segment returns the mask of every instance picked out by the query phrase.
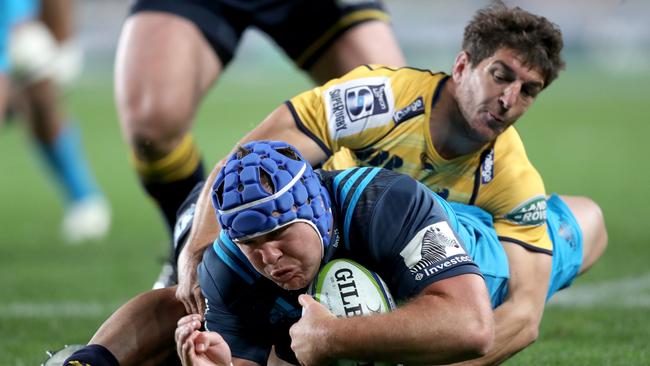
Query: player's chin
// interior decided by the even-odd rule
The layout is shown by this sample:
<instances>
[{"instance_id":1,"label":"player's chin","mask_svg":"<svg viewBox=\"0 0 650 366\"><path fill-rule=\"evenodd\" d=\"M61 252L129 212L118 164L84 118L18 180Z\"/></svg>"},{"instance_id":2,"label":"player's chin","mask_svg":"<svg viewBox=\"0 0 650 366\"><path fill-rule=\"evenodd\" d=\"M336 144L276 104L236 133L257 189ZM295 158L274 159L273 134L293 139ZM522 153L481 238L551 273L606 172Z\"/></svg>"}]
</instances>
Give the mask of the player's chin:
<instances>
[{"instance_id":1,"label":"player's chin","mask_svg":"<svg viewBox=\"0 0 650 366\"><path fill-rule=\"evenodd\" d=\"M289 291L297 290L305 288L309 285L309 281L304 277L299 275L297 275L285 281L279 282L274 282L281 287L286 290L291 290Z\"/></svg>"}]
</instances>

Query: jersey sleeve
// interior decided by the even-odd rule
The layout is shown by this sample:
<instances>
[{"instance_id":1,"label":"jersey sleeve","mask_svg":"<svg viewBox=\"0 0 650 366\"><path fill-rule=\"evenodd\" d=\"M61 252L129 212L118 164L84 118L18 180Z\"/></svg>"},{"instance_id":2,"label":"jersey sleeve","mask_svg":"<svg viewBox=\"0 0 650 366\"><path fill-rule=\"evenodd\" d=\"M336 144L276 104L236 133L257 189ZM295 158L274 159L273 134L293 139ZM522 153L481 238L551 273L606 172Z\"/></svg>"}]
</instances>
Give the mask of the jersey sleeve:
<instances>
[{"instance_id":1,"label":"jersey sleeve","mask_svg":"<svg viewBox=\"0 0 650 366\"><path fill-rule=\"evenodd\" d=\"M214 247L210 245L204 253L203 259L198 268L199 282L206 302L205 321L206 330L217 332L222 336L229 346L233 357L250 360L263 365L267 362L271 347L271 341L265 337L265 332L255 326L256 319L254 310L247 308L255 301L247 301L246 296L242 294L241 289L246 288L246 282L220 259Z\"/></svg>"},{"instance_id":2,"label":"jersey sleeve","mask_svg":"<svg viewBox=\"0 0 650 366\"><path fill-rule=\"evenodd\" d=\"M395 111L395 96L392 78L397 71L386 68L375 68L371 66L366 65L358 67L342 77L330 81L324 85L305 92L293 98L286 103L291 111L299 129L315 141L328 156L334 153L343 147L354 149L362 148L371 144L391 130L394 126L393 115Z\"/></svg>"},{"instance_id":3,"label":"jersey sleeve","mask_svg":"<svg viewBox=\"0 0 650 366\"><path fill-rule=\"evenodd\" d=\"M547 232L546 217L546 194L544 184L540 175L528 159L521 141L516 131L512 127L499 138L487 160L487 166L491 166L492 172L486 172L486 161L482 168L484 176L492 177L493 181L486 185L482 186L482 191L476 203L494 214L494 227L500 240L519 244L530 250L544 253L552 254L552 243Z\"/></svg>"},{"instance_id":4,"label":"jersey sleeve","mask_svg":"<svg viewBox=\"0 0 650 366\"><path fill-rule=\"evenodd\" d=\"M370 247L366 249L375 263L372 267L381 269L378 273L388 282L392 293L399 299L405 299L416 295L431 283L455 276L470 273L481 275L478 267L473 263L456 231L458 222L449 205L423 185L409 177L393 172L383 171L374 179L389 180L389 184L382 192L374 192L373 188L382 184L372 185L366 194L371 198L364 202L375 202L372 208L360 206L355 207L361 211L370 212L371 217L367 221L358 216L358 222L370 221L366 229L361 228L361 241Z\"/></svg>"}]
</instances>

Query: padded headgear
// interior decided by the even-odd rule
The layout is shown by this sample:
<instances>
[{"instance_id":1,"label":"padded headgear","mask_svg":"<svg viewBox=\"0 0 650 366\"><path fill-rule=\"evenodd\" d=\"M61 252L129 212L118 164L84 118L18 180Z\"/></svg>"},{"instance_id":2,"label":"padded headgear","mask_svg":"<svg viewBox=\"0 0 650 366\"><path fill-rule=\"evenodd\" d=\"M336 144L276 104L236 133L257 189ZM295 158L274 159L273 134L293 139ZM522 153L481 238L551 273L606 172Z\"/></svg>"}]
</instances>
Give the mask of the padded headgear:
<instances>
[{"instance_id":1,"label":"padded headgear","mask_svg":"<svg viewBox=\"0 0 650 366\"><path fill-rule=\"evenodd\" d=\"M312 226L318 233L325 248L330 244L330 233L333 223L329 194L309 164L294 147L284 142L272 141L256 141L244 145L236 152L232 154L218 175L212 189L212 201L222 230L234 241L241 241L255 238L295 222L304 222Z\"/></svg>"}]
</instances>

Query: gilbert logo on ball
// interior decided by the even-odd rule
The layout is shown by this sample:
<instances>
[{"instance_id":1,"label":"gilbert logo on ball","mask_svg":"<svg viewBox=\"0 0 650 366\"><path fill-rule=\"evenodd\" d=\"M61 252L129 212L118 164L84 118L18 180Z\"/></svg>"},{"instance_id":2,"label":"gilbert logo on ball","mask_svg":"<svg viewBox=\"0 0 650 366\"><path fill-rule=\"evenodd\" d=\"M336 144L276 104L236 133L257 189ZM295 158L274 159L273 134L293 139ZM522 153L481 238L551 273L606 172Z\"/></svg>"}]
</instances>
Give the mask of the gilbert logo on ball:
<instances>
[{"instance_id":1,"label":"gilbert logo on ball","mask_svg":"<svg viewBox=\"0 0 650 366\"><path fill-rule=\"evenodd\" d=\"M396 305L384 281L375 273L367 269L358 263L348 259L337 259L326 264L320 271L308 289L308 293L314 297L316 301L322 304L338 317L365 316L380 313L385 313L395 309ZM340 366L386 366L390 364L368 361L359 361L347 360L337 360L333 365Z\"/></svg>"},{"instance_id":2,"label":"gilbert logo on ball","mask_svg":"<svg viewBox=\"0 0 650 366\"><path fill-rule=\"evenodd\" d=\"M395 304L386 284L378 275L352 260L344 259L337 259L326 264L319 272L317 276L308 289L309 294L326 307L337 317L347 317L363 315L370 315L374 313L384 313L395 309Z\"/></svg>"}]
</instances>

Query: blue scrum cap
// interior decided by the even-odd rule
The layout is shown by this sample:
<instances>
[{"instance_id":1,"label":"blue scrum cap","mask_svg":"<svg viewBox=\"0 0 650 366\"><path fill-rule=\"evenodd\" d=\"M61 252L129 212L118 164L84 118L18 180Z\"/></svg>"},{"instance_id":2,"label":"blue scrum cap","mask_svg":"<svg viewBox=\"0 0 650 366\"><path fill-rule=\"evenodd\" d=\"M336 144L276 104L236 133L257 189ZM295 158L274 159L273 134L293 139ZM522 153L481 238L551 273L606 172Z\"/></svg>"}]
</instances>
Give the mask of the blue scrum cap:
<instances>
[{"instance_id":1,"label":"blue scrum cap","mask_svg":"<svg viewBox=\"0 0 650 366\"><path fill-rule=\"evenodd\" d=\"M295 222L304 222L314 227L326 248L330 241L330 233L333 223L329 194L309 164L294 147L284 142L272 141L256 141L245 144L232 154L218 175L212 189L212 202L222 229L234 241L242 241L255 238Z\"/></svg>"}]
</instances>

